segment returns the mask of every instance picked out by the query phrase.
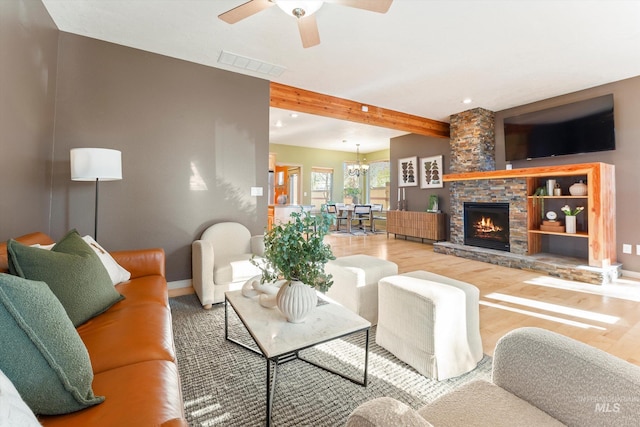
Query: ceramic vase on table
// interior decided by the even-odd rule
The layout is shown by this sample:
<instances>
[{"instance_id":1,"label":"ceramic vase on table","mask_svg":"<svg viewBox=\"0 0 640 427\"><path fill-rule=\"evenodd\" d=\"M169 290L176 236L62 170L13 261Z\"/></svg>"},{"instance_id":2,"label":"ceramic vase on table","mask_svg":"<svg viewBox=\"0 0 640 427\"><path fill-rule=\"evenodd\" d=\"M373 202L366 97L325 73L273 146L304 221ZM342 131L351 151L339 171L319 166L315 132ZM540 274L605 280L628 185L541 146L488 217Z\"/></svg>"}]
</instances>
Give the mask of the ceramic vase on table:
<instances>
[{"instance_id":1,"label":"ceramic vase on table","mask_svg":"<svg viewBox=\"0 0 640 427\"><path fill-rule=\"evenodd\" d=\"M565 229L566 233L573 234L577 233L576 232L576 216L572 216L569 215L565 216Z\"/></svg>"},{"instance_id":2,"label":"ceramic vase on table","mask_svg":"<svg viewBox=\"0 0 640 427\"><path fill-rule=\"evenodd\" d=\"M290 323L300 323L304 321L308 315L317 305L317 297L315 289L299 281L292 281L281 286L276 298L277 306Z\"/></svg>"}]
</instances>

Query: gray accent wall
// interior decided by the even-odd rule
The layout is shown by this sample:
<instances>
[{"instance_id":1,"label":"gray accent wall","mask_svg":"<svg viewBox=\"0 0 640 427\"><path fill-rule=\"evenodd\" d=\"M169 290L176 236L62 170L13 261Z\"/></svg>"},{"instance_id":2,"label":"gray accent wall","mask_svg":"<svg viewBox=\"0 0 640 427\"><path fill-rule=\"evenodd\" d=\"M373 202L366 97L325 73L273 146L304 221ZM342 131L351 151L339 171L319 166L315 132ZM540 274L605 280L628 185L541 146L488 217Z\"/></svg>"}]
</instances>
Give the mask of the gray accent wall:
<instances>
[{"instance_id":1,"label":"gray accent wall","mask_svg":"<svg viewBox=\"0 0 640 427\"><path fill-rule=\"evenodd\" d=\"M109 250L161 247L166 251L168 281L191 278L191 243L211 224L224 221L235 221L245 224L253 234L262 233L267 221L269 81L259 79L67 33L60 33L58 92L57 96L51 226L53 237L58 238L71 228L77 228L81 234L93 234L95 184L91 182L71 182L69 167L69 149L77 147L98 147L122 150L123 180L100 183L98 241ZM250 196L251 186L264 187L264 197Z\"/></svg>"},{"instance_id":2,"label":"gray accent wall","mask_svg":"<svg viewBox=\"0 0 640 427\"><path fill-rule=\"evenodd\" d=\"M51 163L53 143L58 43L58 30L41 2L29 0L4 1L0 2L0 240L5 241L9 238L35 231L49 232L51 173Z\"/></svg>"},{"instance_id":3,"label":"gray accent wall","mask_svg":"<svg viewBox=\"0 0 640 427\"><path fill-rule=\"evenodd\" d=\"M421 157L427 157L443 155L443 169L442 174L446 174L451 173L449 168L450 160L450 139L423 136L414 134L409 134L403 136L392 138L390 142L391 176L391 194L390 198L391 204L390 209L397 209L398 181L398 159L415 156L417 156L419 161ZM450 202L449 184L445 182L443 188L439 188L421 189L419 181L417 186L409 187L404 187L409 211L427 211L429 197L433 194L438 195L439 201L439 209L448 214Z\"/></svg>"},{"instance_id":4,"label":"gray accent wall","mask_svg":"<svg viewBox=\"0 0 640 427\"><path fill-rule=\"evenodd\" d=\"M637 219L640 212L640 76L617 82L498 112L496 114L496 161L497 169L505 169L505 163L503 119L507 117L579 101L607 94L614 94L614 115L616 139L616 150L589 154L559 156L553 158L526 160L513 162L513 168L533 167L579 163L602 162L615 165L616 173L616 237L618 262L622 263L622 270L640 272L640 256L636 254L636 245L640 245L640 227ZM622 247L625 243L633 245L633 254L622 254Z\"/></svg>"}]
</instances>

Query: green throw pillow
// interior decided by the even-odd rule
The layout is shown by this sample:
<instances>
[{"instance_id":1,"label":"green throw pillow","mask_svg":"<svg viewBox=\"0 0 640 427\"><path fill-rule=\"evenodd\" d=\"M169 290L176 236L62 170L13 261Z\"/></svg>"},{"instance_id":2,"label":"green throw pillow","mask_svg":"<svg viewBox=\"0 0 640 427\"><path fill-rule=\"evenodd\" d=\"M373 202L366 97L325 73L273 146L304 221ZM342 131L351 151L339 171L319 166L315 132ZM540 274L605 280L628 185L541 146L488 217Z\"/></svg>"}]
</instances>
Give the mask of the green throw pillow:
<instances>
[{"instance_id":1,"label":"green throw pillow","mask_svg":"<svg viewBox=\"0 0 640 427\"><path fill-rule=\"evenodd\" d=\"M105 311L115 303L125 298L115 290L109 275L99 258L93 250L76 231L72 230L49 251L24 245L14 240L10 240L7 244L10 272L21 277L32 280L45 281L62 304L71 320L76 327L93 317Z\"/></svg>"},{"instance_id":2,"label":"green throw pillow","mask_svg":"<svg viewBox=\"0 0 640 427\"><path fill-rule=\"evenodd\" d=\"M32 281L0 272L0 356L0 368L11 381L29 407L36 413L46 415L62 414L76 411L103 402L105 397L96 397L92 390L93 373L89 355L85 346L61 304L46 284L42 282Z\"/></svg>"}]
</instances>

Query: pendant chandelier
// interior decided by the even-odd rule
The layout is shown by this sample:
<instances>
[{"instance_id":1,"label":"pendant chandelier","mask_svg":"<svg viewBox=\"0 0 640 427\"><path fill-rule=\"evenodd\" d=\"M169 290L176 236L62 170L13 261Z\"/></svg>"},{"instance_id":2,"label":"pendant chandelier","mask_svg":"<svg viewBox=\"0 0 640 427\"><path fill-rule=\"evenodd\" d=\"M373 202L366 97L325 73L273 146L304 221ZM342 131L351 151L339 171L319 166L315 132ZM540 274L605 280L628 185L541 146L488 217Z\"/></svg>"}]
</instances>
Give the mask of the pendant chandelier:
<instances>
[{"instance_id":1,"label":"pendant chandelier","mask_svg":"<svg viewBox=\"0 0 640 427\"><path fill-rule=\"evenodd\" d=\"M360 177L360 175L366 175L369 168L369 165L360 162L359 157L359 145L361 144L356 144L357 150L356 158L356 162L348 165L347 168L349 176L353 176Z\"/></svg>"}]
</instances>

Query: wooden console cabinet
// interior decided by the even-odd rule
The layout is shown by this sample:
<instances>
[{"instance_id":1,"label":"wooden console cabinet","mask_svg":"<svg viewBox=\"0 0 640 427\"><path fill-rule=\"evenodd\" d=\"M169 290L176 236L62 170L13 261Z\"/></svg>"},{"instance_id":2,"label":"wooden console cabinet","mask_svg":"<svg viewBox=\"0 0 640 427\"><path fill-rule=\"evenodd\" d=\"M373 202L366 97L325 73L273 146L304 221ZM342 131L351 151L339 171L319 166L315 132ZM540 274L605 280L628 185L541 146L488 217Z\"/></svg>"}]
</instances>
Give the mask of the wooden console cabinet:
<instances>
[{"instance_id":1,"label":"wooden console cabinet","mask_svg":"<svg viewBox=\"0 0 640 427\"><path fill-rule=\"evenodd\" d=\"M446 240L446 217L444 213L419 212L415 211L405 211L389 210L387 213L387 234L401 235L407 237L414 237L431 240L438 241Z\"/></svg>"}]
</instances>

